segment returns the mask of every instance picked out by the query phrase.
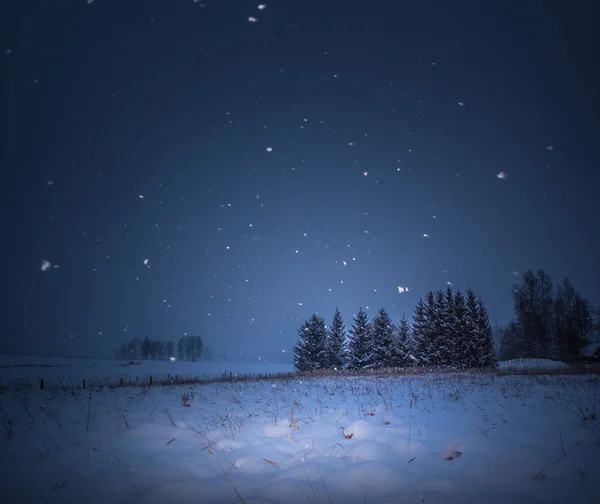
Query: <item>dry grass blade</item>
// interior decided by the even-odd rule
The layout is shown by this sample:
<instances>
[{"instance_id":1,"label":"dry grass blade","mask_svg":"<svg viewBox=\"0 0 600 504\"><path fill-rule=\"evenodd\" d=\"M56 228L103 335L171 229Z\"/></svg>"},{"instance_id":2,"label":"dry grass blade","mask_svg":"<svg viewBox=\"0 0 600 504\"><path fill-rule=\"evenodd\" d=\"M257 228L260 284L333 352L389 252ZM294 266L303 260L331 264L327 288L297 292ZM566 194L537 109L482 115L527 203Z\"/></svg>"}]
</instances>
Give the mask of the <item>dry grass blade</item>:
<instances>
[{"instance_id":1,"label":"dry grass blade","mask_svg":"<svg viewBox=\"0 0 600 504\"><path fill-rule=\"evenodd\" d=\"M458 451L453 451L455 452L452 452L444 458L446 459L444 460L452 460L462 455L462 452Z\"/></svg>"},{"instance_id":2,"label":"dry grass blade","mask_svg":"<svg viewBox=\"0 0 600 504\"><path fill-rule=\"evenodd\" d=\"M292 412L291 418L290 427L293 426L299 431L300 431L300 428L298 423L295 418L293 413Z\"/></svg>"},{"instance_id":3,"label":"dry grass blade","mask_svg":"<svg viewBox=\"0 0 600 504\"><path fill-rule=\"evenodd\" d=\"M279 469L281 469L278 463L268 459L264 458L263 459L264 461L273 466Z\"/></svg>"}]
</instances>

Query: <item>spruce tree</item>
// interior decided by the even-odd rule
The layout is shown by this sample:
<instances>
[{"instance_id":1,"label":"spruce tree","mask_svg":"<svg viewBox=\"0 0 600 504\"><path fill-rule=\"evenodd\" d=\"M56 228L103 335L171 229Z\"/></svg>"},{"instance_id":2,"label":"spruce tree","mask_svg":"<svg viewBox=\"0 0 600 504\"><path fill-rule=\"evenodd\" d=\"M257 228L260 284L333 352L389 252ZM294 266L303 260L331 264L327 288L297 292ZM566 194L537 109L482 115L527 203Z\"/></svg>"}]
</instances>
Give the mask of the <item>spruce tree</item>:
<instances>
[{"instance_id":1,"label":"spruce tree","mask_svg":"<svg viewBox=\"0 0 600 504\"><path fill-rule=\"evenodd\" d=\"M468 289L466 292L466 326L464 346L464 359L465 367L469 369L478 367L478 351L479 339L478 334L480 321L479 320L479 308L476 296L472 290Z\"/></svg>"},{"instance_id":2,"label":"spruce tree","mask_svg":"<svg viewBox=\"0 0 600 504\"><path fill-rule=\"evenodd\" d=\"M375 357L372 346L372 329L366 311L361 307L359 311L353 320L353 324L350 330L350 351L349 364L352 369L364 369L372 367L375 363Z\"/></svg>"},{"instance_id":3,"label":"spruce tree","mask_svg":"<svg viewBox=\"0 0 600 504\"><path fill-rule=\"evenodd\" d=\"M316 314L314 314L299 328L299 334L300 340L293 350L294 356L294 365L297 371L310 371L320 369L325 369L327 364L326 343L326 327L324 319Z\"/></svg>"},{"instance_id":4,"label":"spruce tree","mask_svg":"<svg viewBox=\"0 0 600 504\"><path fill-rule=\"evenodd\" d=\"M406 367L412 364L412 360L410 356L410 327L408 322L404 315L403 315L401 320L394 333L394 347L393 358L395 367Z\"/></svg>"},{"instance_id":5,"label":"spruce tree","mask_svg":"<svg viewBox=\"0 0 600 504\"><path fill-rule=\"evenodd\" d=\"M468 322L466 302L464 295L458 290L454 295L454 358L457 369L467 369L469 366L469 356L470 352L469 347L470 328Z\"/></svg>"},{"instance_id":6,"label":"spruce tree","mask_svg":"<svg viewBox=\"0 0 600 504\"><path fill-rule=\"evenodd\" d=\"M455 341L454 301L452 290L448 287L445 293L441 290L436 293L436 315L438 319L437 326L437 331L435 340L439 355L439 365L448 368L452 368L456 367L454 351Z\"/></svg>"},{"instance_id":7,"label":"spruce tree","mask_svg":"<svg viewBox=\"0 0 600 504\"><path fill-rule=\"evenodd\" d=\"M372 331L373 349L376 367L392 367L394 364L394 342L393 333L394 331L392 322L386 310L382 306L372 321Z\"/></svg>"},{"instance_id":8,"label":"spruce tree","mask_svg":"<svg viewBox=\"0 0 600 504\"><path fill-rule=\"evenodd\" d=\"M430 363L432 350L431 339L431 329L428 316L428 312L425 303L421 297L417 303L414 310L413 321L413 336L415 344L415 351L418 364L424 366L431 365Z\"/></svg>"},{"instance_id":9,"label":"spruce tree","mask_svg":"<svg viewBox=\"0 0 600 504\"><path fill-rule=\"evenodd\" d=\"M348 358L347 353L346 332L342 316L337 306L331 324L328 330L327 341L328 367L331 369L341 369L346 367Z\"/></svg>"},{"instance_id":10,"label":"spruce tree","mask_svg":"<svg viewBox=\"0 0 600 504\"><path fill-rule=\"evenodd\" d=\"M488 311L479 296L477 300L478 315L477 322L477 331L476 335L477 343L477 354L476 367L481 368L497 367L497 359L495 355L492 328L489 319Z\"/></svg>"},{"instance_id":11,"label":"spruce tree","mask_svg":"<svg viewBox=\"0 0 600 504\"><path fill-rule=\"evenodd\" d=\"M444 302L443 293L440 291L436 292L430 291L426 297L426 312L429 326L428 331L429 365L433 367L438 367L445 364L446 349L443 332L443 322Z\"/></svg>"}]
</instances>

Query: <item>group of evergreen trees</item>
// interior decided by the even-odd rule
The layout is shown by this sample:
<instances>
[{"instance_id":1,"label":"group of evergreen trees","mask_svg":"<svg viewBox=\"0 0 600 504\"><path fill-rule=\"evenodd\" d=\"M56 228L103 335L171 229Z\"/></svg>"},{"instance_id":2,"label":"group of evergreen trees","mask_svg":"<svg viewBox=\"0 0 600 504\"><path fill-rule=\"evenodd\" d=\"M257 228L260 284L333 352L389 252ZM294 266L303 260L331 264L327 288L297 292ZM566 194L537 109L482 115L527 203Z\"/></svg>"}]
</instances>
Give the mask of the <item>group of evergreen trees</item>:
<instances>
[{"instance_id":1,"label":"group of evergreen trees","mask_svg":"<svg viewBox=\"0 0 600 504\"><path fill-rule=\"evenodd\" d=\"M429 292L424 300L420 299L415 309L413 320L413 333L418 351L418 358L421 363L428 366L458 369L466 369L496 367L497 362L493 342L492 330L487 310L482 301L469 289L464 296L460 291L454 292L449 288L445 291Z\"/></svg>"},{"instance_id":2,"label":"group of evergreen trees","mask_svg":"<svg viewBox=\"0 0 600 504\"><path fill-rule=\"evenodd\" d=\"M299 329L300 340L294 348L294 364L297 371L344 368L358 370L377 368L402 367L417 365L455 369L487 368L496 364L491 328L487 311L481 300L470 290L464 295L449 288L445 291L430 292L416 305L412 327L404 317L397 325L392 322L386 310L382 307L371 321L362 307L354 318L351 328L347 334L340 311L336 309L331 325L327 326L324 319L315 313Z\"/></svg>"},{"instance_id":3,"label":"group of evergreen trees","mask_svg":"<svg viewBox=\"0 0 600 504\"><path fill-rule=\"evenodd\" d=\"M588 300L584 298L576 291L568 278L555 287L549 274L540 269L536 274L530 271L523 274L521 284L514 287L513 294L515 317L507 326L498 326L496 336L498 341L500 357L504 360L516 358L542 358L572 362L579 358L581 350L597 335L600 328L600 312L594 321L594 311Z\"/></svg>"}]
</instances>

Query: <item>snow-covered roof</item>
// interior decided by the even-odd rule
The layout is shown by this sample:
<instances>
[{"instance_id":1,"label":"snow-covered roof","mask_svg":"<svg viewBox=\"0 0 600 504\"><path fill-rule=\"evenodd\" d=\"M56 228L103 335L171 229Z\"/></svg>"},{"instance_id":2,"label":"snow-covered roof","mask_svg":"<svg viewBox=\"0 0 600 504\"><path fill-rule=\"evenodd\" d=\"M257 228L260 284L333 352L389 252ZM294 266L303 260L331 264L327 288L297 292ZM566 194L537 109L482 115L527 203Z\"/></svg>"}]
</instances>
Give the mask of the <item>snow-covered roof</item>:
<instances>
[{"instance_id":1,"label":"snow-covered roof","mask_svg":"<svg viewBox=\"0 0 600 504\"><path fill-rule=\"evenodd\" d=\"M568 365L562 362L545 359L522 358L499 362L499 368L504 369L548 369L548 370L568 367Z\"/></svg>"}]
</instances>

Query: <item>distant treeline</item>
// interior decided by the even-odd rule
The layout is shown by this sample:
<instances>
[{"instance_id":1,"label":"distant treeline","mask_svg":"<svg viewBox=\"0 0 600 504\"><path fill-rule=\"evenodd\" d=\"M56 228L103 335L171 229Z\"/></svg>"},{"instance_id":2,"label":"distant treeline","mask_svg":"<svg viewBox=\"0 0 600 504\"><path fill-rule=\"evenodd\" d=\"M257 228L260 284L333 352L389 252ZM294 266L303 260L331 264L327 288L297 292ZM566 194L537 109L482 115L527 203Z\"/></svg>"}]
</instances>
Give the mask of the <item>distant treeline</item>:
<instances>
[{"instance_id":1,"label":"distant treeline","mask_svg":"<svg viewBox=\"0 0 600 504\"><path fill-rule=\"evenodd\" d=\"M133 338L128 342L121 345L115 352L116 359L131 360L167 360L171 359L195 361L202 359L208 359L212 358L212 353L208 347L204 345L202 338L199 336L184 336L179 339L176 346L171 340L154 340L146 337L142 340L139 338Z\"/></svg>"}]
</instances>

